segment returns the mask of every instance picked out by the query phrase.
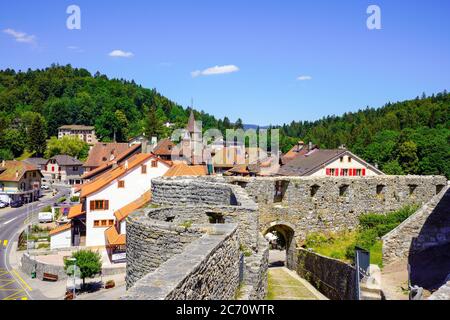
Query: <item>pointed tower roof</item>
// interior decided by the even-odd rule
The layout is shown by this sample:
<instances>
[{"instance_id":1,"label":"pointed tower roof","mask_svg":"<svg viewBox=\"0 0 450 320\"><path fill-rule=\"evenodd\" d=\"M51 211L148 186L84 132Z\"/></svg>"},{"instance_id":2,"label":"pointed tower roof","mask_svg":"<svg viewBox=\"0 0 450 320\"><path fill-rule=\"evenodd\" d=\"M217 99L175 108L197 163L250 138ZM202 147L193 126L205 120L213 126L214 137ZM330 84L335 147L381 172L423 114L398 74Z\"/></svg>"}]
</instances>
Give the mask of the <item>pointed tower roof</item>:
<instances>
[{"instance_id":1,"label":"pointed tower roof","mask_svg":"<svg viewBox=\"0 0 450 320\"><path fill-rule=\"evenodd\" d=\"M190 115L186 129L187 130L191 133L200 131L198 130L200 129L196 126L194 114L193 110L192 109Z\"/></svg>"}]
</instances>

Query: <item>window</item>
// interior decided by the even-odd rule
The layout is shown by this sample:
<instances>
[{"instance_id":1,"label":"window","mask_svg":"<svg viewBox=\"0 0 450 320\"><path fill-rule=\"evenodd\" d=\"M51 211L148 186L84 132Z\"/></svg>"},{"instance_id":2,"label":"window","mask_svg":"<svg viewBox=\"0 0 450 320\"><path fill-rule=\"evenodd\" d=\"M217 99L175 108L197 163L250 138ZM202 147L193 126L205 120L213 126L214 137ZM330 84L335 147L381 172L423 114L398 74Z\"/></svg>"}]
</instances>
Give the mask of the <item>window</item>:
<instances>
[{"instance_id":1,"label":"window","mask_svg":"<svg viewBox=\"0 0 450 320\"><path fill-rule=\"evenodd\" d=\"M348 162L351 163L352 161L352 159L349 155L348 160Z\"/></svg>"},{"instance_id":2,"label":"window","mask_svg":"<svg viewBox=\"0 0 450 320\"><path fill-rule=\"evenodd\" d=\"M289 184L289 181L276 181L275 184L275 188L274 201L275 203L280 202L282 202Z\"/></svg>"},{"instance_id":3,"label":"window","mask_svg":"<svg viewBox=\"0 0 450 320\"><path fill-rule=\"evenodd\" d=\"M377 195L381 195L384 194L384 190L385 186L383 185L377 185L376 190Z\"/></svg>"},{"instance_id":4,"label":"window","mask_svg":"<svg viewBox=\"0 0 450 320\"><path fill-rule=\"evenodd\" d=\"M94 220L94 227L98 228L102 228L109 227L114 225L114 220L112 219L108 219L110 220Z\"/></svg>"},{"instance_id":5,"label":"window","mask_svg":"<svg viewBox=\"0 0 450 320\"><path fill-rule=\"evenodd\" d=\"M348 191L349 185L343 185L339 187L339 194L341 197L348 196Z\"/></svg>"},{"instance_id":6,"label":"window","mask_svg":"<svg viewBox=\"0 0 450 320\"><path fill-rule=\"evenodd\" d=\"M94 200L90 201L90 210L108 210L109 208L109 200Z\"/></svg>"},{"instance_id":7,"label":"window","mask_svg":"<svg viewBox=\"0 0 450 320\"><path fill-rule=\"evenodd\" d=\"M125 188L125 181L123 180L119 180L118 183L118 188Z\"/></svg>"},{"instance_id":8,"label":"window","mask_svg":"<svg viewBox=\"0 0 450 320\"><path fill-rule=\"evenodd\" d=\"M154 159L151 163L152 168L156 168L158 166L158 162L155 160Z\"/></svg>"},{"instance_id":9,"label":"window","mask_svg":"<svg viewBox=\"0 0 450 320\"><path fill-rule=\"evenodd\" d=\"M410 184L409 186L408 184L409 188L409 194L411 197L414 193L417 187L417 185Z\"/></svg>"},{"instance_id":10,"label":"window","mask_svg":"<svg viewBox=\"0 0 450 320\"><path fill-rule=\"evenodd\" d=\"M73 171L78 171L78 167L76 166L74 166L73 169Z\"/></svg>"},{"instance_id":11,"label":"window","mask_svg":"<svg viewBox=\"0 0 450 320\"><path fill-rule=\"evenodd\" d=\"M141 168L141 172L142 174L146 174L147 172L147 166L146 165L142 165Z\"/></svg>"},{"instance_id":12,"label":"window","mask_svg":"<svg viewBox=\"0 0 450 320\"><path fill-rule=\"evenodd\" d=\"M94 227L99 227L100 225L100 221L99 220L95 220L94 223Z\"/></svg>"},{"instance_id":13,"label":"window","mask_svg":"<svg viewBox=\"0 0 450 320\"><path fill-rule=\"evenodd\" d=\"M340 157L340 161L341 163L344 162L344 157Z\"/></svg>"},{"instance_id":14,"label":"window","mask_svg":"<svg viewBox=\"0 0 450 320\"><path fill-rule=\"evenodd\" d=\"M36 177L36 172L33 172L33 177Z\"/></svg>"},{"instance_id":15,"label":"window","mask_svg":"<svg viewBox=\"0 0 450 320\"><path fill-rule=\"evenodd\" d=\"M316 195L320 187L317 185L313 185L312 187L311 185L310 192L311 197L317 196Z\"/></svg>"},{"instance_id":16,"label":"window","mask_svg":"<svg viewBox=\"0 0 450 320\"><path fill-rule=\"evenodd\" d=\"M101 226L103 227L107 226L107 222L109 221L106 220L101 220Z\"/></svg>"},{"instance_id":17,"label":"window","mask_svg":"<svg viewBox=\"0 0 450 320\"><path fill-rule=\"evenodd\" d=\"M209 223L212 224L224 224L225 222L225 218L224 220L223 214L214 212L208 212L207 215L209 219Z\"/></svg>"}]
</instances>

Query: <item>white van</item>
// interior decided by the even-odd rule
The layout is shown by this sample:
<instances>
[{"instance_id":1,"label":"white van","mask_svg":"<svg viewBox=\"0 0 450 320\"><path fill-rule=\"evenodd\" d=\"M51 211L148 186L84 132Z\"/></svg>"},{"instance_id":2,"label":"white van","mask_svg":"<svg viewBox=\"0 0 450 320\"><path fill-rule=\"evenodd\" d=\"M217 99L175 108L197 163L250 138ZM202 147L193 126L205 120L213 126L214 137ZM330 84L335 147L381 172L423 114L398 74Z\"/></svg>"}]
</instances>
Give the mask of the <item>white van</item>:
<instances>
[{"instance_id":1,"label":"white van","mask_svg":"<svg viewBox=\"0 0 450 320\"><path fill-rule=\"evenodd\" d=\"M39 223L46 223L53 222L54 217L52 213L53 212L40 212L38 216Z\"/></svg>"}]
</instances>

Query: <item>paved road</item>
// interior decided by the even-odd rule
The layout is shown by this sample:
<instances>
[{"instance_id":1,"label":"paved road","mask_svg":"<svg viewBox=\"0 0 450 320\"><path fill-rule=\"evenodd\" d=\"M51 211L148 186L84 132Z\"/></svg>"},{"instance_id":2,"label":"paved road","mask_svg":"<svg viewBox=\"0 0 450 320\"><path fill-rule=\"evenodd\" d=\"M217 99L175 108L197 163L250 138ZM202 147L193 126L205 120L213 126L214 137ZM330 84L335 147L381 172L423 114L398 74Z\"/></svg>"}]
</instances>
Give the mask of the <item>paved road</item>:
<instances>
[{"instance_id":1,"label":"paved road","mask_svg":"<svg viewBox=\"0 0 450 320\"><path fill-rule=\"evenodd\" d=\"M12 270L8 260L8 253L11 249L13 243L18 236L18 232L27 224L31 221L37 220L37 215L43 207L53 204L57 199L70 194L70 189L61 187L59 192L55 197L43 199L40 201L29 204L20 208L12 209L9 208L0 210L0 300L26 300L31 298L29 293L30 288L15 270Z\"/></svg>"}]
</instances>

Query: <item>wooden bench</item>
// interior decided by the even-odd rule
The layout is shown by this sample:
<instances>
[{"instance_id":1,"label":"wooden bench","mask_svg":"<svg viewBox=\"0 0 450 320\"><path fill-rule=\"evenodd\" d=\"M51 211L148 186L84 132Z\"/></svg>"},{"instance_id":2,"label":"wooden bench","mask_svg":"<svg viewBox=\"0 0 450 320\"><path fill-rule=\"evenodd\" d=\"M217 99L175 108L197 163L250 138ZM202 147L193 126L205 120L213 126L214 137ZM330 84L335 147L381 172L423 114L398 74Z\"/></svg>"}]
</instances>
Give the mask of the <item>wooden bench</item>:
<instances>
[{"instance_id":1,"label":"wooden bench","mask_svg":"<svg viewBox=\"0 0 450 320\"><path fill-rule=\"evenodd\" d=\"M58 275L56 275L48 273L44 273L43 276L43 280L54 281L54 282L58 281Z\"/></svg>"}]
</instances>

